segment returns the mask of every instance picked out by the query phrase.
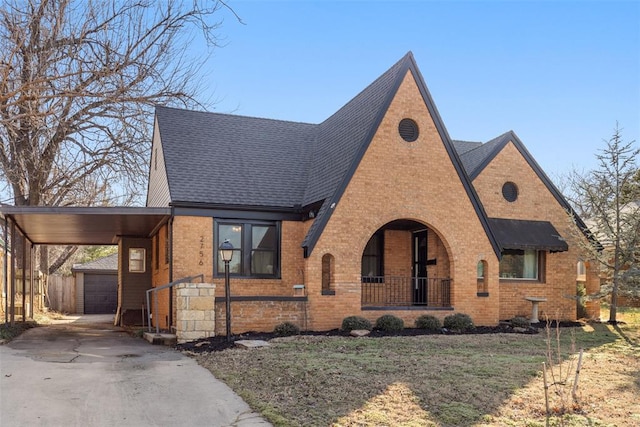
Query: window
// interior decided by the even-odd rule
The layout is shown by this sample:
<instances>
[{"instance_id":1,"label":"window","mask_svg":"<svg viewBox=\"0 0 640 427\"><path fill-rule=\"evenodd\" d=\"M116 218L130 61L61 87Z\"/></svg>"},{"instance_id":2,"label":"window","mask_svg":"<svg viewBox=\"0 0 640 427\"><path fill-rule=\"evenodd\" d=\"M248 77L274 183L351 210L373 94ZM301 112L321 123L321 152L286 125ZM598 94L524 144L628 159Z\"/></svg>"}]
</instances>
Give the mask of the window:
<instances>
[{"instance_id":1,"label":"window","mask_svg":"<svg viewBox=\"0 0 640 427\"><path fill-rule=\"evenodd\" d=\"M482 260L477 263L477 296L488 296L488 288L486 279L487 273L487 261Z\"/></svg>"},{"instance_id":2,"label":"window","mask_svg":"<svg viewBox=\"0 0 640 427\"><path fill-rule=\"evenodd\" d=\"M239 222L217 222L216 258L218 274L223 274L225 266L217 253L217 249L227 238L234 248L232 259L229 264L229 274L251 277L279 277L279 248L280 240L279 224L271 222Z\"/></svg>"},{"instance_id":3,"label":"window","mask_svg":"<svg viewBox=\"0 0 640 427\"><path fill-rule=\"evenodd\" d=\"M383 234L380 230L372 236L366 246L362 257L361 270L362 280L366 282L372 282L380 278L384 275L383 260L383 250L384 246L383 241Z\"/></svg>"},{"instance_id":4,"label":"window","mask_svg":"<svg viewBox=\"0 0 640 427\"><path fill-rule=\"evenodd\" d=\"M145 260L146 252L144 248L129 248L129 272L138 273L145 273Z\"/></svg>"},{"instance_id":5,"label":"window","mask_svg":"<svg viewBox=\"0 0 640 427\"><path fill-rule=\"evenodd\" d=\"M584 261L578 261L577 266L577 280L580 281L586 281L586 266Z\"/></svg>"},{"instance_id":6,"label":"window","mask_svg":"<svg viewBox=\"0 0 640 427\"><path fill-rule=\"evenodd\" d=\"M533 250L504 250L502 254L502 258L500 262L500 278L507 278L533 280L539 280L539 259L541 259L540 252Z\"/></svg>"}]
</instances>

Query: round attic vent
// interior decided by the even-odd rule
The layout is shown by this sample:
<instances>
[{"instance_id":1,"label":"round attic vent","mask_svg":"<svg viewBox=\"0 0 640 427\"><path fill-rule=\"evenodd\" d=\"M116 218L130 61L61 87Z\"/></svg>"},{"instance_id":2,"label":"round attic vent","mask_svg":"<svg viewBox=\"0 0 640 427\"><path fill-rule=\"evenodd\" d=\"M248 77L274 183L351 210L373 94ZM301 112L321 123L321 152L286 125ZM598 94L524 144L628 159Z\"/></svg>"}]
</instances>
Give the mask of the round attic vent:
<instances>
[{"instance_id":1,"label":"round attic vent","mask_svg":"<svg viewBox=\"0 0 640 427\"><path fill-rule=\"evenodd\" d=\"M413 142L417 140L419 133L418 125L415 121L411 119L405 118L400 121L398 129L401 137L407 142Z\"/></svg>"},{"instance_id":2,"label":"round attic vent","mask_svg":"<svg viewBox=\"0 0 640 427\"><path fill-rule=\"evenodd\" d=\"M517 200L518 196L518 189L516 185L512 182L505 182L503 185L502 190L502 194L505 200L509 202L513 202Z\"/></svg>"}]
</instances>

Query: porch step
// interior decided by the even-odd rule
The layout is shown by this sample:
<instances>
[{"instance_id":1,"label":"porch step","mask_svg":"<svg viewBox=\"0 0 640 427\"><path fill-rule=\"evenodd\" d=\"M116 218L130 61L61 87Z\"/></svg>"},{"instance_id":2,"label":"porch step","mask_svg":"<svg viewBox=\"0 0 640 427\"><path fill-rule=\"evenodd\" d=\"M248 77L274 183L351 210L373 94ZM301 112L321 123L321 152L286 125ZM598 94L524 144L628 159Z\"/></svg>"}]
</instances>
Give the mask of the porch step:
<instances>
[{"instance_id":1,"label":"porch step","mask_svg":"<svg viewBox=\"0 0 640 427\"><path fill-rule=\"evenodd\" d=\"M151 343L151 344L156 345L175 346L177 343L177 338L175 334L163 333L147 332L143 332L144 339Z\"/></svg>"}]
</instances>

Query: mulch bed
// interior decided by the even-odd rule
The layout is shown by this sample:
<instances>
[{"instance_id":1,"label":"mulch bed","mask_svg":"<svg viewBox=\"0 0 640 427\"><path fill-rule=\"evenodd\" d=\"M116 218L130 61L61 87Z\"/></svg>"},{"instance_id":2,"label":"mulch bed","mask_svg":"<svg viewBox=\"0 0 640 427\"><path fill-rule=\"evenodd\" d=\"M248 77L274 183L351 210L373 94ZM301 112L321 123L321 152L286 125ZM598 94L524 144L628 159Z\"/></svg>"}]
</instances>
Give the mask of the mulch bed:
<instances>
[{"instance_id":1,"label":"mulch bed","mask_svg":"<svg viewBox=\"0 0 640 427\"><path fill-rule=\"evenodd\" d=\"M431 331L424 329L410 328L406 328L401 331L393 332L387 332L380 330L373 330L367 337L373 338L388 337L435 335L485 334L506 333L537 334L547 326L546 322L541 322L529 328L514 328L507 324L502 324L493 327L485 326L479 326L471 330L463 332L459 332L442 329L438 331ZM231 348L235 347L235 341L242 340L259 340L268 341L281 336L274 333L260 332L249 332L238 335L234 335L229 342L225 336L217 336L176 345L177 350L198 353L222 351ZM323 336L350 337L349 332L342 331L339 329L319 332L309 331L302 331L299 336ZM581 327L585 323L577 322L560 322L558 326L555 322L551 322L550 327L555 328L556 326L565 327Z\"/></svg>"}]
</instances>

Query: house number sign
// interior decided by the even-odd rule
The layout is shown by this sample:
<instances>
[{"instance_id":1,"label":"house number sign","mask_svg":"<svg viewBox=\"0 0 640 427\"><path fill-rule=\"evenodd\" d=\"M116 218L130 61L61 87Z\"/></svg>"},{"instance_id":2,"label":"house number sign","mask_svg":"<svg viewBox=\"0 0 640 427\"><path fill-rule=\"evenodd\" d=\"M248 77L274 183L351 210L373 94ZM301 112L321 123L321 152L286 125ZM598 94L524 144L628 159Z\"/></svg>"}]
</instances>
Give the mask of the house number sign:
<instances>
[{"instance_id":1,"label":"house number sign","mask_svg":"<svg viewBox=\"0 0 640 427\"><path fill-rule=\"evenodd\" d=\"M199 239L200 244L199 257L198 265L203 266L204 264L204 257L205 239L203 235L201 235Z\"/></svg>"}]
</instances>

